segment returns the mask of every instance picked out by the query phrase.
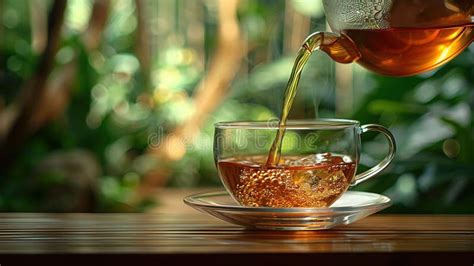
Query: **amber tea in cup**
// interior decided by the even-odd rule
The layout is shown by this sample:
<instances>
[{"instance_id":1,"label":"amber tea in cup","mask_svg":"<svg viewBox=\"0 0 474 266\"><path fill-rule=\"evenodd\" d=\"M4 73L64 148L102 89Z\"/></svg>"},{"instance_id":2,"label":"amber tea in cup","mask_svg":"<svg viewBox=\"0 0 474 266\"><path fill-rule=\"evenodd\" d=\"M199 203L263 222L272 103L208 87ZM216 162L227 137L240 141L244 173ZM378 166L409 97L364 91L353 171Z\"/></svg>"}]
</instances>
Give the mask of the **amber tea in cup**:
<instances>
[{"instance_id":1,"label":"amber tea in cup","mask_svg":"<svg viewBox=\"0 0 474 266\"><path fill-rule=\"evenodd\" d=\"M348 187L356 170L356 164L350 157L323 153L298 156L281 157L278 167L262 167L267 157L263 156L237 157L218 162L219 171L225 182L236 198L242 205L251 206L290 207L326 207L333 203Z\"/></svg>"},{"instance_id":2,"label":"amber tea in cup","mask_svg":"<svg viewBox=\"0 0 474 266\"><path fill-rule=\"evenodd\" d=\"M348 120L330 119L328 120L302 121L288 121L278 163L274 165L267 165L268 150L272 145L278 126L263 122L225 122L216 124L214 144L214 155L220 178L227 190L237 202L244 206L255 207L272 207L283 208L302 207L321 208L330 206L351 186L371 178L387 167L395 155L395 141L391 133L384 127L372 124L360 126L358 121ZM366 172L356 175L360 152L360 135L367 131L377 131L385 135L388 141L388 155L378 164Z\"/></svg>"}]
</instances>

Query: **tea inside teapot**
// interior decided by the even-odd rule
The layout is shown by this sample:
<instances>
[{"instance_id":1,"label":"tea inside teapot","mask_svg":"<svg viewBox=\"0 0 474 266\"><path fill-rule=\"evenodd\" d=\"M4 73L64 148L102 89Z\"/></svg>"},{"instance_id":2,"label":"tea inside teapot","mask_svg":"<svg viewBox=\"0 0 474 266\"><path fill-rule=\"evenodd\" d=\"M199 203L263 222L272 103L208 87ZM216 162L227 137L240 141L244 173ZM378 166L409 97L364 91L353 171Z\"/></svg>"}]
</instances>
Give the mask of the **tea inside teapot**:
<instances>
[{"instance_id":1,"label":"tea inside teapot","mask_svg":"<svg viewBox=\"0 0 474 266\"><path fill-rule=\"evenodd\" d=\"M323 0L327 19L332 29L340 35L339 40L323 45L320 49L324 51L335 61L344 63L355 62L376 73L393 76L408 76L431 70L447 62L464 50L474 40L474 0L432 0L428 1L408 0L382 0L378 1L362 0Z\"/></svg>"},{"instance_id":2,"label":"tea inside teapot","mask_svg":"<svg viewBox=\"0 0 474 266\"><path fill-rule=\"evenodd\" d=\"M285 92L283 106L278 129L266 162L267 167L277 165L280 160L282 143L285 130L286 121L294 99L302 71L313 51L320 50L324 51L334 60L341 63L356 62L368 69L378 73L393 76L408 76L431 70L447 62L464 50L474 40L474 0L432 0L428 1L412 0L323 0L327 19L334 33L320 32L313 33L305 40L298 53Z\"/></svg>"}]
</instances>

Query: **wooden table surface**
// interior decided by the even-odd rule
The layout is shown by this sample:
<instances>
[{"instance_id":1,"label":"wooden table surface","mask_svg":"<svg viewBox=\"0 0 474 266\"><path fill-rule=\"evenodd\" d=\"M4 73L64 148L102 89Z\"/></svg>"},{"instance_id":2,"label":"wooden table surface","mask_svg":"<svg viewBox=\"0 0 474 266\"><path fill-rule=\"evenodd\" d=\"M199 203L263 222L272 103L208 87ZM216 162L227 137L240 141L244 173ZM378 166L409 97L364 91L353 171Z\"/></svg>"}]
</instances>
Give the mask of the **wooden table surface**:
<instances>
[{"instance_id":1,"label":"wooden table surface","mask_svg":"<svg viewBox=\"0 0 474 266\"><path fill-rule=\"evenodd\" d=\"M231 265L271 265L285 265L290 264L323 262L333 264L360 263L378 265L429 265L444 263L455 265L474 265L474 216L464 215L455 216L441 215L373 215L353 224L324 231L303 231L295 232L250 230L222 222L213 217L195 211L182 203L182 197L191 192L184 190L165 190L160 192L162 205L151 213L143 214L55 214L33 213L0 213L0 265L14 265L46 262L50 265L79 265L103 262L108 264L125 265L173 264L186 262Z\"/></svg>"}]
</instances>

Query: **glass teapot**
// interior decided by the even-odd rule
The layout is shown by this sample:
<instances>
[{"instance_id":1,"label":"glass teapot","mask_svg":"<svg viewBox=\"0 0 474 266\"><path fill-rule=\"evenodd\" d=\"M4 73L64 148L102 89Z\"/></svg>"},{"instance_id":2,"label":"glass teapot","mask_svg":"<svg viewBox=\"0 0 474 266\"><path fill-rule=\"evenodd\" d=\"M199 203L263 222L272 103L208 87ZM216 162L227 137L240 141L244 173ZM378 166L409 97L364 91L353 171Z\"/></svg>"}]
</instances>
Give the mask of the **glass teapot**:
<instances>
[{"instance_id":1,"label":"glass teapot","mask_svg":"<svg viewBox=\"0 0 474 266\"><path fill-rule=\"evenodd\" d=\"M341 63L357 62L364 67L380 74L395 76L407 76L431 70L449 61L465 49L474 39L474 0L323 0L326 16L333 33L323 32L315 32L307 38L303 46L311 52L317 49L323 50L334 60Z\"/></svg>"}]
</instances>

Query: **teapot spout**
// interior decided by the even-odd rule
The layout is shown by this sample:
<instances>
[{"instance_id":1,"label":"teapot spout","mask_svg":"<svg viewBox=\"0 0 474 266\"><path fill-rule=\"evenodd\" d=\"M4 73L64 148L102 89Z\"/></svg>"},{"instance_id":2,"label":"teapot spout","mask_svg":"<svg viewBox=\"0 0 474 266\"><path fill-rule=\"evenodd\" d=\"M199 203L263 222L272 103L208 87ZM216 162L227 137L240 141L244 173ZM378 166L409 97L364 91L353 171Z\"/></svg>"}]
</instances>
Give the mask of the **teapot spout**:
<instances>
[{"instance_id":1,"label":"teapot spout","mask_svg":"<svg viewBox=\"0 0 474 266\"><path fill-rule=\"evenodd\" d=\"M303 44L303 47L310 52L317 50L322 50L335 61L341 63L351 63L357 61L361 56L359 51L354 43L350 38L343 34L339 34L328 32L315 32L308 37Z\"/></svg>"}]
</instances>

